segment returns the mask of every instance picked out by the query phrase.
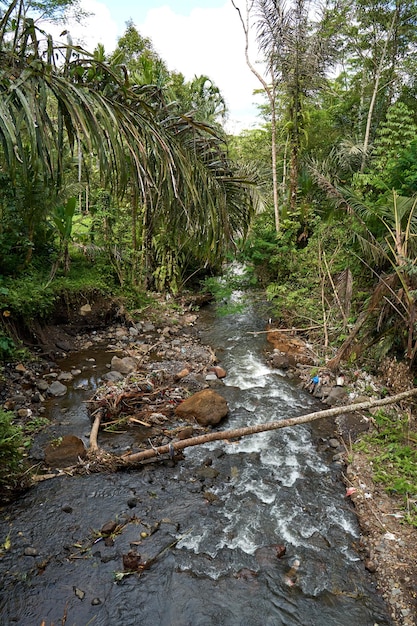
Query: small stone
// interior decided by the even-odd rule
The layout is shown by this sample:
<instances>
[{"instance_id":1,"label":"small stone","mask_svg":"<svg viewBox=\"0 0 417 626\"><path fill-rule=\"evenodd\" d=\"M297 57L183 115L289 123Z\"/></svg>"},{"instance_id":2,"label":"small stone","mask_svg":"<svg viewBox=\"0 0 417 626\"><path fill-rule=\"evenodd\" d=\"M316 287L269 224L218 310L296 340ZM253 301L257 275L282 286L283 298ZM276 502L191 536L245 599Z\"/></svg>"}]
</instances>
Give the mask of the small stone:
<instances>
[{"instance_id":1,"label":"small stone","mask_svg":"<svg viewBox=\"0 0 417 626\"><path fill-rule=\"evenodd\" d=\"M190 427L185 427L181 429L181 430L177 432L177 438L180 440L191 438L193 435L194 430L193 426L188 426Z\"/></svg>"},{"instance_id":2,"label":"small stone","mask_svg":"<svg viewBox=\"0 0 417 626\"><path fill-rule=\"evenodd\" d=\"M67 386L62 384L58 381L54 381L49 387L48 389L48 393L53 396L55 397L59 397L65 395L67 392Z\"/></svg>"},{"instance_id":3,"label":"small stone","mask_svg":"<svg viewBox=\"0 0 417 626\"><path fill-rule=\"evenodd\" d=\"M113 521L109 521L102 526L101 531L100 531L103 536L110 535L115 531L117 527L117 523Z\"/></svg>"},{"instance_id":4,"label":"small stone","mask_svg":"<svg viewBox=\"0 0 417 626\"><path fill-rule=\"evenodd\" d=\"M35 557L39 555L39 553L37 549L30 546L29 546L24 549L24 555L27 556Z\"/></svg>"},{"instance_id":5,"label":"small stone","mask_svg":"<svg viewBox=\"0 0 417 626\"><path fill-rule=\"evenodd\" d=\"M286 553L286 549L285 545L279 544L278 543L275 547L276 553L277 558L282 558Z\"/></svg>"},{"instance_id":6,"label":"small stone","mask_svg":"<svg viewBox=\"0 0 417 626\"><path fill-rule=\"evenodd\" d=\"M176 380L180 380L184 378L190 374L190 370L188 368L184 368L174 376L175 381Z\"/></svg>"},{"instance_id":7,"label":"small stone","mask_svg":"<svg viewBox=\"0 0 417 626\"><path fill-rule=\"evenodd\" d=\"M70 352L72 348L68 341L61 340L63 341L59 340L55 342L55 345L61 350L65 352Z\"/></svg>"},{"instance_id":8,"label":"small stone","mask_svg":"<svg viewBox=\"0 0 417 626\"><path fill-rule=\"evenodd\" d=\"M376 562L370 559L366 559L364 563L366 569L371 573L375 573L377 569L377 565Z\"/></svg>"},{"instance_id":9,"label":"small stone","mask_svg":"<svg viewBox=\"0 0 417 626\"><path fill-rule=\"evenodd\" d=\"M121 358L114 356L111 361L111 367L113 371L116 371L122 374L128 374L136 370L137 364L135 359L131 357L127 357Z\"/></svg>"},{"instance_id":10,"label":"small stone","mask_svg":"<svg viewBox=\"0 0 417 626\"><path fill-rule=\"evenodd\" d=\"M134 550L130 550L127 554L123 554L123 566L125 571L137 571L140 566L141 556Z\"/></svg>"},{"instance_id":11,"label":"small stone","mask_svg":"<svg viewBox=\"0 0 417 626\"><path fill-rule=\"evenodd\" d=\"M227 374L225 369L219 366L214 366L209 370L215 373L217 378L221 379L226 377Z\"/></svg>"},{"instance_id":12,"label":"small stone","mask_svg":"<svg viewBox=\"0 0 417 626\"><path fill-rule=\"evenodd\" d=\"M102 376L102 379L109 382L117 382L124 379L123 375L119 372L115 370L114 370L107 373Z\"/></svg>"},{"instance_id":13,"label":"small stone","mask_svg":"<svg viewBox=\"0 0 417 626\"><path fill-rule=\"evenodd\" d=\"M58 377L58 381L72 381L73 379L73 377L71 373L69 372L61 372Z\"/></svg>"},{"instance_id":14,"label":"small stone","mask_svg":"<svg viewBox=\"0 0 417 626\"><path fill-rule=\"evenodd\" d=\"M101 605L102 601L97 597L98 598L93 598L91 602L92 607L93 606L96 606Z\"/></svg>"},{"instance_id":15,"label":"small stone","mask_svg":"<svg viewBox=\"0 0 417 626\"><path fill-rule=\"evenodd\" d=\"M85 592L82 590L74 586L73 585L73 590L75 594L80 600L84 599L85 595Z\"/></svg>"},{"instance_id":16,"label":"small stone","mask_svg":"<svg viewBox=\"0 0 417 626\"><path fill-rule=\"evenodd\" d=\"M64 504L61 509L63 512L67 513L71 513L73 512L73 508L69 505L68 504Z\"/></svg>"},{"instance_id":17,"label":"small stone","mask_svg":"<svg viewBox=\"0 0 417 626\"><path fill-rule=\"evenodd\" d=\"M333 448L338 448L339 446L340 445L338 440L334 438L330 438L332 439L329 439L329 446Z\"/></svg>"},{"instance_id":18,"label":"small stone","mask_svg":"<svg viewBox=\"0 0 417 626\"><path fill-rule=\"evenodd\" d=\"M48 389L49 385L47 381L45 380L39 380L36 382L36 386L39 391L45 391Z\"/></svg>"},{"instance_id":19,"label":"small stone","mask_svg":"<svg viewBox=\"0 0 417 626\"><path fill-rule=\"evenodd\" d=\"M20 373L22 373L26 372L26 368L22 363L18 363L20 364L16 365L15 370L16 371Z\"/></svg>"},{"instance_id":20,"label":"small stone","mask_svg":"<svg viewBox=\"0 0 417 626\"><path fill-rule=\"evenodd\" d=\"M79 312L81 316L85 316L91 313L92 309L91 305L87 303L87 304L84 305L80 307Z\"/></svg>"},{"instance_id":21,"label":"small stone","mask_svg":"<svg viewBox=\"0 0 417 626\"><path fill-rule=\"evenodd\" d=\"M138 502L137 498L133 497L127 501L128 508L134 508L136 507Z\"/></svg>"},{"instance_id":22,"label":"small stone","mask_svg":"<svg viewBox=\"0 0 417 626\"><path fill-rule=\"evenodd\" d=\"M23 409L19 409L17 413L18 417L23 419L31 416L32 414L32 410L27 408L21 408Z\"/></svg>"}]
</instances>

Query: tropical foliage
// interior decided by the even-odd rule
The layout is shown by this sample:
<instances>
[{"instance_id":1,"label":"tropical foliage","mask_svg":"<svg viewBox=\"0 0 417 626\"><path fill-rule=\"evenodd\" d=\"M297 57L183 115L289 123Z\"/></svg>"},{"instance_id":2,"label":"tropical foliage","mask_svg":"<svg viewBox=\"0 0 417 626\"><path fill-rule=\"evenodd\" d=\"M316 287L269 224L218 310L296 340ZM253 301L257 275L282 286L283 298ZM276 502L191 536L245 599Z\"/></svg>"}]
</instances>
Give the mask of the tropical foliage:
<instances>
[{"instance_id":1,"label":"tropical foliage","mask_svg":"<svg viewBox=\"0 0 417 626\"><path fill-rule=\"evenodd\" d=\"M253 179L231 162L227 154L224 133L216 122L217 117L224 114L224 103L217 88L207 77L196 78L190 85L182 85L187 98L176 99L180 81L172 81L163 63L131 25L115 53L107 60L102 46L91 54L68 41L67 45L56 45L50 36L39 28L22 0L14 0L0 16L0 172L3 182L0 198L0 248L4 256L3 275L21 273L42 257L51 263L50 278L54 277L62 260L64 271L69 269L69 245L74 236L72 224L77 211L97 215L100 202L94 188L102 188L107 198L107 215L101 211L102 220L95 219L90 243L107 254L121 284L129 271L132 282L176 291L186 276L202 267L219 267L225 255L246 232L258 201ZM123 223L124 241L116 234Z\"/></svg>"}]
</instances>

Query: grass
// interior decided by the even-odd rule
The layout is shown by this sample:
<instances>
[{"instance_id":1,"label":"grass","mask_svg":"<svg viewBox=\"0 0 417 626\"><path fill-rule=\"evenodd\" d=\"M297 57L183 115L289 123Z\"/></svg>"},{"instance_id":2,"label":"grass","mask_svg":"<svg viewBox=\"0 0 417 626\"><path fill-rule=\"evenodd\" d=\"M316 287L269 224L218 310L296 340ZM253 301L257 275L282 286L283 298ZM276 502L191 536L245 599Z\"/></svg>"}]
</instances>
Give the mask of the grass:
<instances>
[{"instance_id":1,"label":"grass","mask_svg":"<svg viewBox=\"0 0 417 626\"><path fill-rule=\"evenodd\" d=\"M357 449L372 457L373 477L374 481L383 484L386 491L391 494L401 496L405 512L405 522L417 527L417 432L412 429L412 421L408 415L378 411L374 416L376 430L362 437L361 441L355 445Z\"/></svg>"}]
</instances>

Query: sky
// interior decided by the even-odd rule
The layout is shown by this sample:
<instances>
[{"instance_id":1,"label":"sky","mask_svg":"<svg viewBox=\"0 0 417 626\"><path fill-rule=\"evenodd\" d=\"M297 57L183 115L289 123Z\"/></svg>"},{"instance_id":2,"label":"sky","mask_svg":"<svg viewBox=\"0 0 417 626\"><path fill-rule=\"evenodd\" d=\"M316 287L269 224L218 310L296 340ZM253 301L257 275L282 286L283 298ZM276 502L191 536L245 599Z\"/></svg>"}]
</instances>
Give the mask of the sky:
<instances>
[{"instance_id":1,"label":"sky","mask_svg":"<svg viewBox=\"0 0 417 626\"><path fill-rule=\"evenodd\" d=\"M92 50L97 43L103 43L106 52L111 52L126 29L126 21L132 20L140 34L150 38L156 51L166 63L169 70L181 72L188 81L196 75L207 75L218 87L226 101L229 111L227 131L233 133L260 125L255 104L262 102L262 97L253 95L254 89L259 89L260 84L246 65L244 50L245 38L238 14L230 0L81 0L81 7L93 15L84 21L81 26L71 25L69 29L74 42L81 40L87 49ZM251 44L250 55L252 62L256 61L256 44Z\"/></svg>"}]
</instances>

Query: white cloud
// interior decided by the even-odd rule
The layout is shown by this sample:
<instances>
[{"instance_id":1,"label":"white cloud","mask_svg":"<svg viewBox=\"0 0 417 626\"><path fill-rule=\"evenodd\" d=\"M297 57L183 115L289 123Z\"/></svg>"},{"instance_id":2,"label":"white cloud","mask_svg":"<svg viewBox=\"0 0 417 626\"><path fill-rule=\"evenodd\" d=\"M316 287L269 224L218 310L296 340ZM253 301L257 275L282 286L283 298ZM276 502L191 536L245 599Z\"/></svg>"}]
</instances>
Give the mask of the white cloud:
<instances>
[{"instance_id":1,"label":"white cloud","mask_svg":"<svg viewBox=\"0 0 417 626\"><path fill-rule=\"evenodd\" d=\"M150 37L157 51L166 62L169 68L183 73L187 79L191 79L196 75L208 75L220 89L226 100L231 113L230 130L239 130L243 127L249 127L255 122L256 110L252 103L260 100L253 96L253 90L259 88L259 83L247 66L244 55L245 38L236 11L229 1L223 7L212 9L197 8L192 10L189 16L176 15L168 6L150 10L144 23L137 25L140 32Z\"/></svg>"},{"instance_id":2,"label":"white cloud","mask_svg":"<svg viewBox=\"0 0 417 626\"><path fill-rule=\"evenodd\" d=\"M230 112L228 127L229 132L238 132L243 128L249 128L260 123L256 118L256 109L253 102L261 102L260 96L253 96L253 90L259 88L259 83L246 64L244 54L245 41L243 31L236 11L229 0L221 8L194 8L188 16L176 14L168 5L148 10L145 21L139 22L135 20L134 9L126 19L131 18L142 35L150 37L156 50L165 61L170 69L183 73L187 81L197 75L208 75L218 87L225 98ZM123 35L124 25L120 28L121 16L117 15L117 21L106 5L96 0L82 0L81 5L85 11L95 14L84 20L82 24L72 24L69 29L74 41L82 43L89 51L101 42L107 52L112 52L117 42L117 37ZM256 48L252 46L254 53Z\"/></svg>"}]
</instances>

